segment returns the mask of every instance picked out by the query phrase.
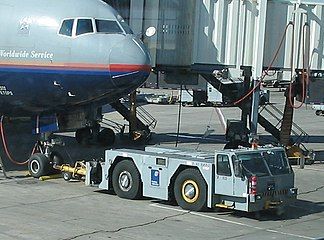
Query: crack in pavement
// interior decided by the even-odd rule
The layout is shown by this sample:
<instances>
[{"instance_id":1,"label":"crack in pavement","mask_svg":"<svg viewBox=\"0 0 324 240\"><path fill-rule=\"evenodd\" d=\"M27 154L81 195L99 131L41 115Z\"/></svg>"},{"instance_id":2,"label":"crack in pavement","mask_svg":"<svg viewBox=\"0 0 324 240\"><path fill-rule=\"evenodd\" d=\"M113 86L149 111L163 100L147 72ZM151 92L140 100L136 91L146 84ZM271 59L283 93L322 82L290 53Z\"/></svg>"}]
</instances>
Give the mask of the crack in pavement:
<instances>
[{"instance_id":1,"label":"crack in pavement","mask_svg":"<svg viewBox=\"0 0 324 240\"><path fill-rule=\"evenodd\" d=\"M254 234L260 232L264 231L262 230L255 230L257 231L253 231L246 233L244 233L228 237L218 239L221 240L229 240L238 238L242 237L246 237L246 236Z\"/></svg>"},{"instance_id":2,"label":"crack in pavement","mask_svg":"<svg viewBox=\"0 0 324 240\"><path fill-rule=\"evenodd\" d=\"M130 229L142 227L154 224L165 221L165 220L177 217L186 215L190 213L190 211L189 211L181 213L172 215L171 215L158 219L148 222L139 224L122 227L119 228L115 230L98 230L91 232L86 233L77 235L72 237L61 239L64 240L71 240L76 239L81 237L93 235L99 233L117 233L121 231Z\"/></svg>"},{"instance_id":3,"label":"crack in pavement","mask_svg":"<svg viewBox=\"0 0 324 240\"><path fill-rule=\"evenodd\" d=\"M92 193L90 193L88 194L80 195L68 197L60 198L49 200L35 202L27 203L22 203L14 205L2 207L0 207L0 210L11 208L25 206L35 205L37 204L48 203L52 202L61 201L79 198L90 196L92 196Z\"/></svg>"},{"instance_id":4,"label":"crack in pavement","mask_svg":"<svg viewBox=\"0 0 324 240\"><path fill-rule=\"evenodd\" d=\"M304 192L299 193L298 195L306 195L307 194L316 192L322 189L324 189L324 186L322 186L315 188L315 189Z\"/></svg>"}]
</instances>

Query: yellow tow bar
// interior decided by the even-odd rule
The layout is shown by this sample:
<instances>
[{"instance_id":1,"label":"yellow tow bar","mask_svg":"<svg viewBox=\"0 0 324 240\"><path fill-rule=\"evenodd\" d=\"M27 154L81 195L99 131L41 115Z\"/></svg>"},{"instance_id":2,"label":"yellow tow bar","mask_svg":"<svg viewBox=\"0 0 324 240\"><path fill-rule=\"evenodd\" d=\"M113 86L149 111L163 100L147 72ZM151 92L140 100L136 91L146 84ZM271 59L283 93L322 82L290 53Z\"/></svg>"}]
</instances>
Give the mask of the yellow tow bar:
<instances>
[{"instance_id":1,"label":"yellow tow bar","mask_svg":"<svg viewBox=\"0 0 324 240\"><path fill-rule=\"evenodd\" d=\"M56 169L61 171L63 176L63 179L67 181L68 181L71 179L79 179L84 176L86 175L86 166L84 162L79 162L76 162L74 167L71 166L67 164L61 165L60 166L58 165L54 167Z\"/></svg>"}]
</instances>

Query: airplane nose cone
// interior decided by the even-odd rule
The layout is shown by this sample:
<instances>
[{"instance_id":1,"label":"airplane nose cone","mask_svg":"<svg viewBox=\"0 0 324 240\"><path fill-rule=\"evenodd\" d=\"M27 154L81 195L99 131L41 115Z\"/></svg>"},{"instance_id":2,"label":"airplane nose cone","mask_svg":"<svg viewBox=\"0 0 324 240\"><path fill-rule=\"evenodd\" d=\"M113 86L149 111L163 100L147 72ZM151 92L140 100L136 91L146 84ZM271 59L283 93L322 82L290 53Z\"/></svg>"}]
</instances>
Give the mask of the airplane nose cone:
<instances>
[{"instance_id":1,"label":"airplane nose cone","mask_svg":"<svg viewBox=\"0 0 324 240\"><path fill-rule=\"evenodd\" d=\"M151 69L151 61L150 56L148 51L144 45L141 41L129 36L127 36L124 40L113 47L111 51L109 59L110 63L110 68L111 76L112 80L116 86L120 87L127 86L130 90L130 88L135 89L144 83L148 77L150 73Z\"/></svg>"}]
</instances>

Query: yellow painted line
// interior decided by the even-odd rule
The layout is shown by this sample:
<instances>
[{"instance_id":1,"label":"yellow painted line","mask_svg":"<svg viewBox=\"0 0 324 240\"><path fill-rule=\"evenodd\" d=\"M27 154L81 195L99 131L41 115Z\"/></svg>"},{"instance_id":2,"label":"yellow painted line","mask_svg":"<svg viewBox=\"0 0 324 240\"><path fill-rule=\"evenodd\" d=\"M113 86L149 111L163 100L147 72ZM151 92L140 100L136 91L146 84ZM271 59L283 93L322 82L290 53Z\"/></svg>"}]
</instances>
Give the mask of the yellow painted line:
<instances>
[{"instance_id":1,"label":"yellow painted line","mask_svg":"<svg viewBox=\"0 0 324 240\"><path fill-rule=\"evenodd\" d=\"M63 176L60 174L54 174L56 175L44 176L39 177L39 180L44 181L48 180L61 178Z\"/></svg>"}]
</instances>

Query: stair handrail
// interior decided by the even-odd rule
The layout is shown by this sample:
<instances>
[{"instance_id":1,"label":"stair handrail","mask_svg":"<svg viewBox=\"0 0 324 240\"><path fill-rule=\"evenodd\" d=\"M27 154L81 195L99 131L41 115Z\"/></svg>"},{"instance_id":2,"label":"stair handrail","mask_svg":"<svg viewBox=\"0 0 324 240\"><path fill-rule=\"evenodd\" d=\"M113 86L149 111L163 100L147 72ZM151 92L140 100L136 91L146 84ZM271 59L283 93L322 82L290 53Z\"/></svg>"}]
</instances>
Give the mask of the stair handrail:
<instances>
[{"instance_id":1,"label":"stair handrail","mask_svg":"<svg viewBox=\"0 0 324 240\"><path fill-rule=\"evenodd\" d=\"M277 120L278 122L275 127L278 127L282 121L283 112L273 104L267 104L263 106L262 107L259 112L260 113L264 111L265 111L271 116ZM294 135L297 136L297 140L300 140L304 138L308 139L309 138L309 134L300 127L297 123L293 122L292 121L292 126L293 126L292 130L291 130ZM281 116L279 117L269 109L267 108L268 106L270 107L276 112ZM298 130L299 132L299 133L297 132ZM306 141L308 141L307 139Z\"/></svg>"},{"instance_id":2,"label":"stair handrail","mask_svg":"<svg viewBox=\"0 0 324 240\"><path fill-rule=\"evenodd\" d=\"M154 130L157 124L157 120L146 110L141 106L137 106L137 113L138 115L141 119L143 121L150 127L152 127Z\"/></svg>"}]
</instances>

